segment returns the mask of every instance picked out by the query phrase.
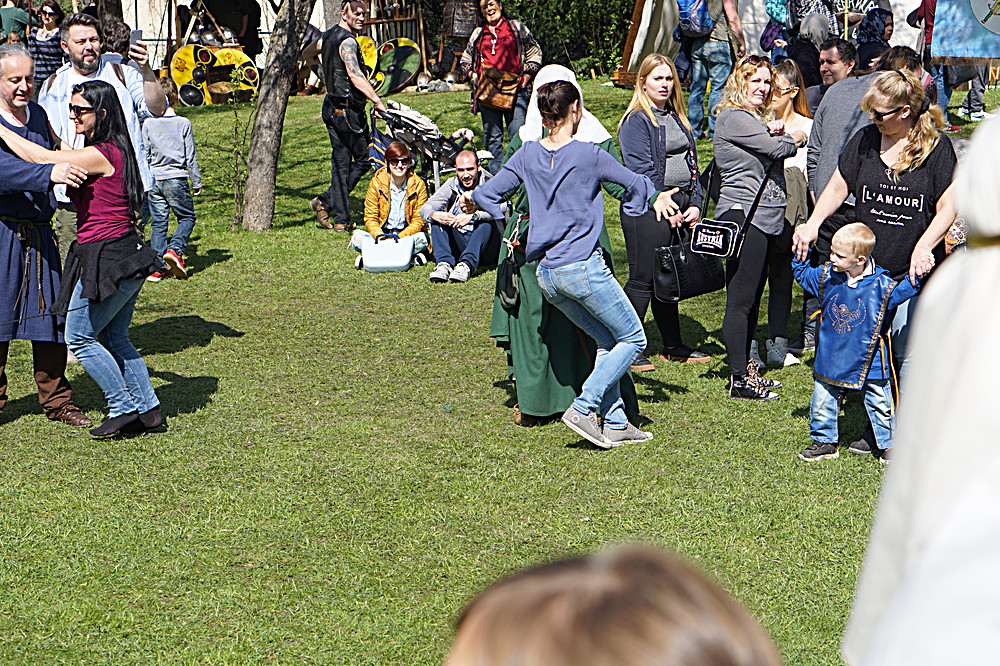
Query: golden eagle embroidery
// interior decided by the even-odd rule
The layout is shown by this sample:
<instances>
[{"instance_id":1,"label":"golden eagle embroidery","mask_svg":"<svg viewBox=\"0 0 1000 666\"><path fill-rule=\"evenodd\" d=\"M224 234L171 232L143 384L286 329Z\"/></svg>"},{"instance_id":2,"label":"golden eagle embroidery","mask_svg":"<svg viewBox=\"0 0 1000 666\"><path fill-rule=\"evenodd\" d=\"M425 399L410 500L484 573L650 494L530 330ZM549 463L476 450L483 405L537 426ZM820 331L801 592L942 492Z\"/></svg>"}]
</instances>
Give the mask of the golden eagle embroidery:
<instances>
[{"instance_id":1,"label":"golden eagle embroidery","mask_svg":"<svg viewBox=\"0 0 1000 666\"><path fill-rule=\"evenodd\" d=\"M836 333L841 334L847 332L864 320L866 312L864 304L858 298L856 310L852 310L846 305L838 302L839 295L835 295L831 300L826 309L826 315L829 319Z\"/></svg>"}]
</instances>

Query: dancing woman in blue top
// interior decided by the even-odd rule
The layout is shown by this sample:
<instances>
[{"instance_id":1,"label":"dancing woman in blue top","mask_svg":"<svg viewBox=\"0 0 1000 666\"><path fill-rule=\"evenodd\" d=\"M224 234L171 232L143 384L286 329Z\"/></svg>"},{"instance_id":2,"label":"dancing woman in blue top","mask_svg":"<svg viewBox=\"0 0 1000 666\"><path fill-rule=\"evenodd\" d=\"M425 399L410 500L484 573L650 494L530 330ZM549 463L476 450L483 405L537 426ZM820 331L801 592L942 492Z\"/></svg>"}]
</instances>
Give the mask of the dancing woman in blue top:
<instances>
[{"instance_id":1,"label":"dancing woman in blue top","mask_svg":"<svg viewBox=\"0 0 1000 666\"><path fill-rule=\"evenodd\" d=\"M526 260L540 260L536 275L545 298L598 343L594 370L583 384L582 391L561 418L567 426L599 447L608 448L622 444L649 440L653 436L627 423L618 382L647 343L643 327L625 294L606 265L598 242L604 219L604 205L600 190L602 181L613 182L625 187L624 211L639 217L652 205L658 218L679 212L670 195L678 190L658 193L649 178L632 173L599 147L572 139L582 119L582 102L578 89L567 81L555 81L538 88L538 107L550 135L540 140L528 142L508 161L498 175L462 198L471 209L479 208L497 217L502 215L498 204L524 183L533 217L527 239ZM598 415L604 418L604 429L599 426Z\"/></svg>"}]
</instances>

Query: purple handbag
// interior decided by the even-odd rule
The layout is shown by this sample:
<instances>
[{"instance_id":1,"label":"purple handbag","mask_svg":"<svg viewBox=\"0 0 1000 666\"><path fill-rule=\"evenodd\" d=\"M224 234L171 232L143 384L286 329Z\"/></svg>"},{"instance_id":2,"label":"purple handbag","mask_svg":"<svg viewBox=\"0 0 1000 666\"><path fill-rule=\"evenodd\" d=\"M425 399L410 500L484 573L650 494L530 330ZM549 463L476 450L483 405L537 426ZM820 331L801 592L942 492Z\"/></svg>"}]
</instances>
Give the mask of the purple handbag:
<instances>
[{"instance_id":1,"label":"purple handbag","mask_svg":"<svg viewBox=\"0 0 1000 666\"><path fill-rule=\"evenodd\" d=\"M775 40L778 39L784 26L780 23L776 22L772 19L765 28L761 35L759 42L761 49L765 52L769 52L773 49Z\"/></svg>"}]
</instances>

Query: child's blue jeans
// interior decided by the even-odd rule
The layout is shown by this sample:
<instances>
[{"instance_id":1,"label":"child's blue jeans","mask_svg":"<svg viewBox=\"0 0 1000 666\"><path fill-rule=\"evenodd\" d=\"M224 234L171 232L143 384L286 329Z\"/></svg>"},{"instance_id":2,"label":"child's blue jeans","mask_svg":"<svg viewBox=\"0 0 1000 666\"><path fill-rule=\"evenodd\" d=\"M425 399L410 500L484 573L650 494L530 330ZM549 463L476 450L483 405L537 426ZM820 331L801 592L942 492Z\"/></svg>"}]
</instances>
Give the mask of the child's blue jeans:
<instances>
[{"instance_id":1,"label":"child's blue jeans","mask_svg":"<svg viewBox=\"0 0 1000 666\"><path fill-rule=\"evenodd\" d=\"M187 177L155 181L153 189L149 191L147 200L150 213L151 237L151 246L161 257L169 247L180 255L184 254L196 220L192 196ZM177 219L177 227L168 244L167 240L168 226L168 217L171 209Z\"/></svg>"},{"instance_id":2,"label":"child's blue jeans","mask_svg":"<svg viewBox=\"0 0 1000 666\"><path fill-rule=\"evenodd\" d=\"M837 387L816 379L810 406L810 434L814 442L836 446L839 438L838 429L839 404L838 396L851 390ZM870 380L865 382L861 390L866 411L873 426L878 448L889 449L892 445L892 433L894 424L892 395L888 380Z\"/></svg>"}]
</instances>

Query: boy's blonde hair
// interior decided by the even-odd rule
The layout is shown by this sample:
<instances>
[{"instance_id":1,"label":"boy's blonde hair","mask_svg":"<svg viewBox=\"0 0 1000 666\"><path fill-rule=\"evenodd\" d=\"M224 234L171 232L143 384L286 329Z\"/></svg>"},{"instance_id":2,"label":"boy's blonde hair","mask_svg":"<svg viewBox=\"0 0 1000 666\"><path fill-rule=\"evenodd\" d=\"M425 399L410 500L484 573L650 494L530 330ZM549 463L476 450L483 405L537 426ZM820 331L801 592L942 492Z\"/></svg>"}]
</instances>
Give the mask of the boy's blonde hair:
<instances>
[{"instance_id":1,"label":"boy's blonde hair","mask_svg":"<svg viewBox=\"0 0 1000 666\"><path fill-rule=\"evenodd\" d=\"M862 223L857 222L846 225L837 231L830 242L838 241L843 243L857 257L863 256L869 259L876 243L876 239L874 234L868 226Z\"/></svg>"}]
</instances>

